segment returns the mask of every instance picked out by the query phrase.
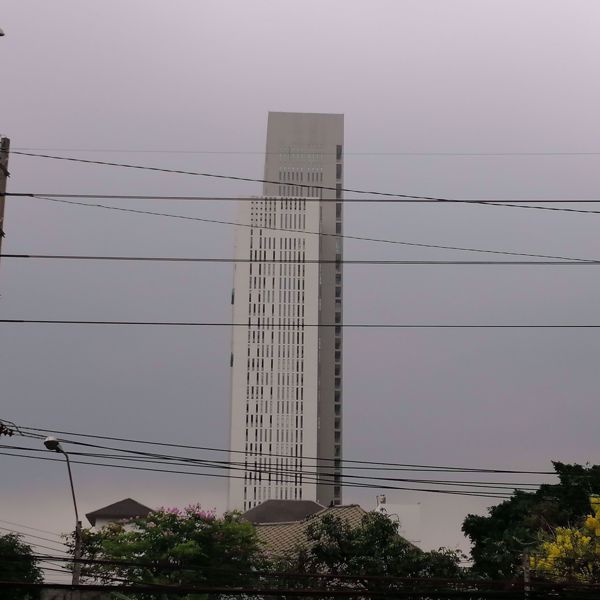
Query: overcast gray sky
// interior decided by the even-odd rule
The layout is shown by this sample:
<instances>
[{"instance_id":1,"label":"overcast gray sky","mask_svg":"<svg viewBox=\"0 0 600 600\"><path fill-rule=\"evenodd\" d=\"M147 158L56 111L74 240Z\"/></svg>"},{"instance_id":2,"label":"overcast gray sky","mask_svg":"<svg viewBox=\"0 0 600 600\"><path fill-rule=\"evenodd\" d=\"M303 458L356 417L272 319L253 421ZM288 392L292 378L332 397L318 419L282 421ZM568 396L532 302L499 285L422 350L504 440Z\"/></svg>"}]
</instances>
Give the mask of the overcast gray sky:
<instances>
[{"instance_id":1,"label":"overcast gray sky","mask_svg":"<svg viewBox=\"0 0 600 600\"><path fill-rule=\"evenodd\" d=\"M345 113L347 187L473 199L598 199L600 155L510 156L409 156L389 153L600 153L599 4L593 1L341 0L319 1L217 0L6 0L0 15L0 132L10 137L13 149L36 148L70 156L254 177L261 177L268 110ZM351 459L548 470L551 460L599 462L597 442L600 332L589 330L348 330L345 334L344 454ZM223 447L227 444L230 333L227 328L189 329L0 325L0 416L25 425ZM348 265L345 270L345 322L546 324L597 323L599 284L595 267L417 267ZM1 318L133 319L229 321L232 265L43 262L4 259L0 268ZM348 204L345 214L345 233L410 241L600 259L599 216L484 206ZM231 227L57 204L42 200L8 198L4 252L231 257L234 236ZM228 195L260 193L260 185L59 162L12 155L8 191ZM151 506L200 502L206 507L225 508L225 481L75 467L74 472L82 513L130 495ZM69 529L72 518L64 465L2 456L0 460L0 518L57 531ZM469 511L483 512L490 501L397 491L387 495L393 502L422 502L425 547L464 544L459 525ZM485 258L489 256L347 240L346 258L411 259ZM214 218L233 218L232 203L193 204L173 201L113 201L114 205ZM344 500L372 506L376 491L346 490Z\"/></svg>"}]
</instances>

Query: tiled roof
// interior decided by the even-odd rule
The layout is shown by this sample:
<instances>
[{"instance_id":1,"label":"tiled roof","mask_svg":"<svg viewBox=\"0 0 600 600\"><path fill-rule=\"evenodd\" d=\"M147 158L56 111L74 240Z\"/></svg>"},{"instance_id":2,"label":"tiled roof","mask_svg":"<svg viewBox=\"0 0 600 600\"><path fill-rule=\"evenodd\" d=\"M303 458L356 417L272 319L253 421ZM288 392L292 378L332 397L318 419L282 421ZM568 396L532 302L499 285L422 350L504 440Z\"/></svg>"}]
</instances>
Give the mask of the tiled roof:
<instances>
[{"instance_id":1,"label":"tiled roof","mask_svg":"<svg viewBox=\"0 0 600 600\"><path fill-rule=\"evenodd\" d=\"M128 498L86 514L88 521L94 526L98 518L105 519L113 519L117 520L128 519L145 516L150 513L152 509L130 498Z\"/></svg>"},{"instance_id":2,"label":"tiled roof","mask_svg":"<svg viewBox=\"0 0 600 600\"><path fill-rule=\"evenodd\" d=\"M322 510L324 507L316 502L308 500L278 500L272 499L265 501L244 513L243 518L248 521L255 524L272 523L277 523L299 521Z\"/></svg>"},{"instance_id":3,"label":"tiled roof","mask_svg":"<svg viewBox=\"0 0 600 600\"><path fill-rule=\"evenodd\" d=\"M335 506L326 508L300 521L284 523L274 523L256 524L257 536L267 552L276 556L282 556L307 543L306 530L310 524L326 515L333 515L348 522L351 527L355 527L359 525L362 518L366 513L359 505L347 505L345 506Z\"/></svg>"}]
</instances>

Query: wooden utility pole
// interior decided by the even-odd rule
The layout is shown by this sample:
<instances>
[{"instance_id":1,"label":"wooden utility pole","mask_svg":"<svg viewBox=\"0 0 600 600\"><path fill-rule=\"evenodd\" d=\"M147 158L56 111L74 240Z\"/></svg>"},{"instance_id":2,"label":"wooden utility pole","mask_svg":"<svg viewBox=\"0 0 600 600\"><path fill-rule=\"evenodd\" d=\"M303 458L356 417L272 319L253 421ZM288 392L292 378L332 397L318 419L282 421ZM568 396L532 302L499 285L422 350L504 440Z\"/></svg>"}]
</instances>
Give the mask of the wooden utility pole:
<instances>
[{"instance_id":1,"label":"wooden utility pole","mask_svg":"<svg viewBox=\"0 0 600 600\"><path fill-rule=\"evenodd\" d=\"M2 241L5 233L4 224L4 215L5 199L6 183L9 175L8 168L8 163L10 142L9 138L4 137L0 137L0 253L1 255Z\"/></svg>"}]
</instances>

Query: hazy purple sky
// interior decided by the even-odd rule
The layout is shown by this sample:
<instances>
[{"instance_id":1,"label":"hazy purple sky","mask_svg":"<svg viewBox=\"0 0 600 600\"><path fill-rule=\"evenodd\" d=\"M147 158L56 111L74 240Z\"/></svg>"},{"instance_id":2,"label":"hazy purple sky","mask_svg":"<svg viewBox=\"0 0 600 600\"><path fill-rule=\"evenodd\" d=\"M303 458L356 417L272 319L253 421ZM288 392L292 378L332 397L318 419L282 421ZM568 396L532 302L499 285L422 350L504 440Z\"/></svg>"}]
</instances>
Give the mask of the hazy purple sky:
<instances>
[{"instance_id":1,"label":"hazy purple sky","mask_svg":"<svg viewBox=\"0 0 600 600\"><path fill-rule=\"evenodd\" d=\"M599 4L591 1L439 0L392 1L142 0L6 0L0 21L7 36L0 38L0 133L11 137L12 148L48 149L63 155L254 177L261 175L268 110L345 113L347 187L472 199L598 199L600 156L408 156L388 153L600 153ZM600 330L347 330L345 336L345 458L548 470L550 460L599 462L597 445ZM25 425L223 447L227 445L230 332L224 329L96 328L0 324L0 416ZM599 284L596 267L401 267L348 265L345 270L345 318L347 322L530 323L597 323ZM41 262L5 259L0 268L1 318L132 319L229 321L232 265ZM600 259L600 216L484 206L349 204L346 209L345 233L410 241ZM4 252L231 257L234 233L229 227L12 198L7 201ZM260 193L260 185L88 166L12 156L9 191L229 195ZM82 513L130 495L151 506L194 503L225 508L225 481L75 467L74 472ZM0 518L58 531L70 528L72 517L64 465L0 456ZM387 494L391 502L422 502L425 546L463 544L459 523L469 511L484 511L488 501L398 492ZM347 241L346 258L409 259L487 258L481 255ZM233 204L114 201L114 205L215 218L232 218ZM376 491L345 490L344 501L372 505Z\"/></svg>"}]
</instances>

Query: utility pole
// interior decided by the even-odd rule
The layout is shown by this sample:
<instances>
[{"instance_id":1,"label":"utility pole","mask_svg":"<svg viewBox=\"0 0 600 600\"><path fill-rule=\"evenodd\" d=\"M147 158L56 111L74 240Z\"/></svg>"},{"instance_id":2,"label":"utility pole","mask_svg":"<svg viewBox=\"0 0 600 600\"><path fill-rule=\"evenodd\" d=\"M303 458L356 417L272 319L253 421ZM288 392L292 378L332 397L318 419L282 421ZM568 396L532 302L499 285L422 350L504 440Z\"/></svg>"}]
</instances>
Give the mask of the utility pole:
<instances>
[{"instance_id":1,"label":"utility pole","mask_svg":"<svg viewBox=\"0 0 600 600\"><path fill-rule=\"evenodd\" d=\"M523 551L522 558L523 584L524 598L528 599L530 594L531 588L531 580L530 559L530 555L529 551L526 546Z\"/></svg>"},{"instance_id":2,"label":"utility pole","mask_svg":"<svg viewBox=\"0 0 600 600\"><path fill-rule=\"evenodd\" d=\"M4 226L4 218L5 196L6 186L8 175L9 177L8 165L10 142L9 138L4 137L0 137L0 253L1 255L2 243L2 239L5 235Z\"/></svg>"}]
</instances>

